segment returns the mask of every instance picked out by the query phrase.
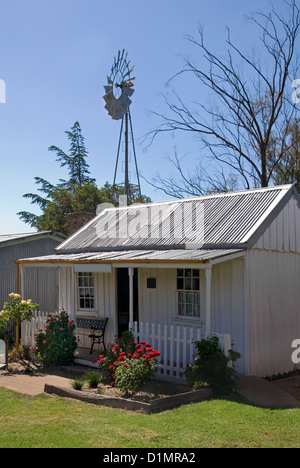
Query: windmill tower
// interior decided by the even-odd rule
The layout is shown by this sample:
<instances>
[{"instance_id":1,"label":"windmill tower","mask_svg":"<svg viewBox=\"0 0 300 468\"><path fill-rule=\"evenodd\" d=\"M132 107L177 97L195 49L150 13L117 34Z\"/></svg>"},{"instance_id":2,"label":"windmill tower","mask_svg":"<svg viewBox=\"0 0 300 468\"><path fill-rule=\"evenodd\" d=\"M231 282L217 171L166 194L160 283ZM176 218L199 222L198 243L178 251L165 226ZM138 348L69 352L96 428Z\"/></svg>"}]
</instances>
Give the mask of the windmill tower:
<instances>
[{"instance_id":1,"label":"windmill tower","mask_svg":"<svg viewBox=\"0 0 300 468\"><path fill-rule=\"evenodd\" d=\"M113 185L114 189L116 186L117 171L119 162L120 150L123 139L125 148L125 158L124 167L125 177L124 184L126 201L128 205L129 185L138 187L139 195L141 195L140 183L137 164L130 109L131 99L130 99L134 92L133 86L135 78L130 76L134 68L130 66L130 60L127 59L128 53L123 48L123 52L119 51L117 57L114 57L114 62L111 71L110 76L107 76L107 83L104 87L106 93L103 97L105 102L105 108L110 116L114 120L121 120L121 126L117 154ZM137 179L137 184L130 183L129 158L130 154L128 146L131 141L134 157L135 168Z\"/></svg>"}]
</instances>

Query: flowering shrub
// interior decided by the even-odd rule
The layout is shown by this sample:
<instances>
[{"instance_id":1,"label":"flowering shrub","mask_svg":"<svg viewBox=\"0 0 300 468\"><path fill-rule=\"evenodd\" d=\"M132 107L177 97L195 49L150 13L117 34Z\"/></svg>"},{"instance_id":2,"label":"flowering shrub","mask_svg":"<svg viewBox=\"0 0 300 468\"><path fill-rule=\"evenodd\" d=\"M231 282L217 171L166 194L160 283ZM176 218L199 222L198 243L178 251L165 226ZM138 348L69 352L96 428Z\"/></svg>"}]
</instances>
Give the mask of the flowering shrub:
<instances>
[{"instance_id":1,"label":"flowering shrub","mask_svg":"<svg viewBox=\"0 0 300 468\"><path fill-rule=\"evenodd\" d=\"M111 353L107 358L100 354L98 363L101 369L107 370L110 372L112 380L110 384L120 389L125 393L129 393L133 394L138 392L145 384L151 380L159 365L158 358L161 354L157 351L152 349L151 344L144 341L142 341L134 346L132 353L125 352L119 347L115 345L110 350Z\"/></svg>"},{"instance_id":2,"label":"flowering shrub","mask_svg":"<svg viewBox=\"0 0 300 468\"><path fill-rule=\"evenodd\" d=\"M99 355L99 359L98 364L102 364L100 366L102 370L107 371L112 375L113 374L111 365L112 366L115 361L118 360L120 353L124 352L127 354L133 354L135 350L135 347L133 335L131 331L125 331L120 338L116 337L115 343L111 343L107 345L107 349L105 355Z\"/></svg>"},{"instance_id":3,"label":"flowering shrub","mask_svg":"<svg viewBox=\"0 0 300 468\"><path fill-rule=\"evenodd\" d=\"M47 323L45 327L45 332L41 331L37 332L35 337L36 343L35 352L44 364L53 365L64 365L72 363L74 356L74 352L77 347L76 338L74 335L75 326L74 321L69 321L68 314L64 311L57 314L48 315Z\"/></svg>"},{"instance_id":4,"label":"flowering shrub","mask_svg":"<svg viewBox=\"0 0 300 468\"><path fill-rule=\"evenodd\" d=\"M33 311L37 309L38 305L33 303L31 299L25 300L21 298L20 294L15 293L11 293L9 296L11 300L10 302L5 302L3 308L3 309L0 313L0 328L5 329L9 321L13 321L17 331L16 338L16 347L18 350L19 344L18 326L24 321L30 321L33 315Z\"/></svg>"},{"instance_id":5,"label":"flowering shrub","mask_svg":"<svg viewBox=\"0 0 300 468\"><path fill-rule=\"evenodd\" d=\"M206 384L210 386L218 394L226 393L233 390L237 374L233 366L234 362L241 357L239 353L230 349L228 357L220 350L219 339L217 336L213 336L213 337L196 341L195 344L198 354L193 365L189 365L185 371L185 375L189 386L195 389L200 388ZM232 362L232 366L227 366L230 361Z\"/></svg>"}]
</instances>

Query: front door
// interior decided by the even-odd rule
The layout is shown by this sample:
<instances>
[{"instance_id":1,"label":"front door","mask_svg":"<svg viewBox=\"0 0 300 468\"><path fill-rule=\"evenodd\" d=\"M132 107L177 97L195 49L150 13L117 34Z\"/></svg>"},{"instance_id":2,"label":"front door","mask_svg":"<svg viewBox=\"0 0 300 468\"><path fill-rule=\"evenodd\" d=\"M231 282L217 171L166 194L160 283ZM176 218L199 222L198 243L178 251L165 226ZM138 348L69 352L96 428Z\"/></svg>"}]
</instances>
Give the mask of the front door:
<instances>
[{"instance_id":1,"label":"front door","mask_svg":"<svg viewBox=\"0 0 300 468\"><path fill-rule=\"evenodd\" d=\"M117 268L117 294L118 316L118 336L120 337L125 330L128 330L129 320L129 277L128 268ZM133 313L134 321L138 321L138 270L134 268L133 287Z\"/></svg>"}]
</instances>

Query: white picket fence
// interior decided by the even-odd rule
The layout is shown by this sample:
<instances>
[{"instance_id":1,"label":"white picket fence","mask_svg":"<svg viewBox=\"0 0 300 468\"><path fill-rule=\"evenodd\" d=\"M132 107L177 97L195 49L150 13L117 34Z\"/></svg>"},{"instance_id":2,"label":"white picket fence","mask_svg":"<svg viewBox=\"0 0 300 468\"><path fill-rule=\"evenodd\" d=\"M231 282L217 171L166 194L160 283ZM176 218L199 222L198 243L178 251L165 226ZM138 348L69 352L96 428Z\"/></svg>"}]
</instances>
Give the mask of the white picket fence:
<instances>
[{"instance_id":1,"label":"white picket fence","mask_svg":"<svg viewBox=\"0 0 300 468\"><path fill-rule=\"evenodd\" d=\"M31 321L22 322L21 327L21 341L22 345L35 346L36 342L35 339L35 335L41 331L45 332L45 327L47 319L48 313L37 311Z\"/></svg>"},{"instance_id":2,"label":"white picket fence","mask_svg":"<svg viewBox=\"0 0 300 468\"><path fill-rule=\"evenodd\" d=\"M135 342L144 341L151 344L152 348L160 352L160 359L161 363L158 372L158 378L166 380L182 381L184 378L184 372L188 365L194 363L196 355L195 341L203 339L201 327L190 327L178 325L171 326L165 325L133 322L134 324L128 324L133 333Z\"/></svg>"},{"instance_id":3,"label":"white picket fence","mask_svg":"<svg viewBox=\"0 0 300 468\"><path fill-rule=\"evenodd\" d=\"M202 326L194 327L175 325L170 326L151 323L134 322L133 324L129 324L129 328L133 333L135 342L145 341L151 344L152 348L160 352L160 365L156 376L160 379L175 381L184 381L184 372L188 365L194 363L197 354L195 342L204 338ZM21 341L23 345L36 346L35 334L44 331L47 320L48 313L42 312L37 312L30 322L23 322L21 326ZM231 339L230 335L218 334L219 340L221 350L227 355L229 349L231 349Z\"/></svg>"}]
</instances>

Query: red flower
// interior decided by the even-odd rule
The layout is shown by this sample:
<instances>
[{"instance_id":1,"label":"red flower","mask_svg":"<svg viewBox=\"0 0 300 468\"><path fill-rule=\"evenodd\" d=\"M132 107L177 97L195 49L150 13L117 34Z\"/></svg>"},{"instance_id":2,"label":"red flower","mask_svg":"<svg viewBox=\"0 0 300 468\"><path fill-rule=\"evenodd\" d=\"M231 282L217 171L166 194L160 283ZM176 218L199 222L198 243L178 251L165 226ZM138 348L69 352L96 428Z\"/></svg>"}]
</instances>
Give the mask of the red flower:
<instances>
[{"instance_id":1,"label":"red flower","mask_svg":"<svg viewBox=\"0 0 300 468\"><path fill-rule=\"evenodd\" d=\"M111 387L114 387L115 386L114 382L111 382Z\"/></svg>"},{"instance_id":2,"label":"red flower","mask_svg":"<svg viewBox=\"0 0 300 468\"><path fill-rule=\"evenodd\" d=\"M145 341L141 341L140 344L142 345L146 345L146 342Z\"/></svg>"}]
</instances>

